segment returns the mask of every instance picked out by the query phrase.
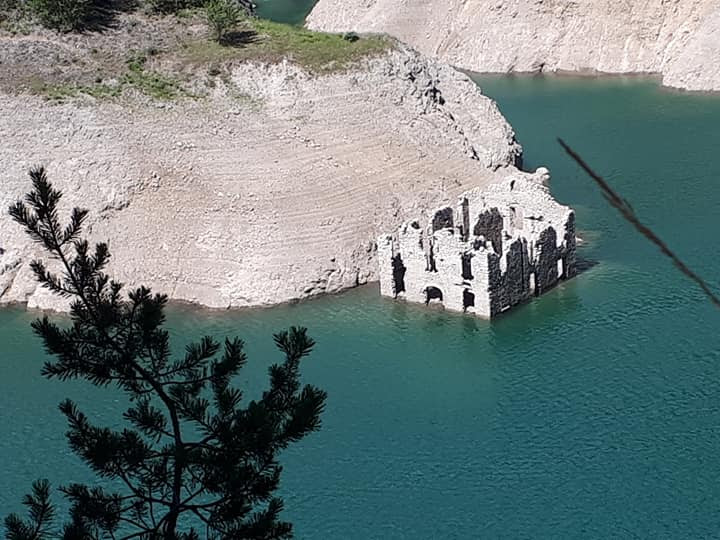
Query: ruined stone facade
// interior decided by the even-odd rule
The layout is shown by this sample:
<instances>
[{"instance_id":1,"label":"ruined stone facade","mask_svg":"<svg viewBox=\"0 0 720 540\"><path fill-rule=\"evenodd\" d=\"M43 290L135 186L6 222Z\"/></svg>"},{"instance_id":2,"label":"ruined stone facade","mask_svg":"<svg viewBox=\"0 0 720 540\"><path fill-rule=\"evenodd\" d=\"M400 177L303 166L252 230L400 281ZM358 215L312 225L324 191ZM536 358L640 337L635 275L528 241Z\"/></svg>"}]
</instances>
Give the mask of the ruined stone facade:
<instances>
[{"instance_id":1,"label":"ruined stone facade","mask_svg":"<svg viewBox=\"0 0 720 540\"><path fill-rule=\"evenodd\" d=\"M489 318L542 293L576 273L575 256L576 246L574 212L571 208L561 205L552 198L547 187L548 170L538 169L534 174L514 173L502 181L464 193L460 198L456 207L442 207L431 213L425 224L418 220L405 222L396 233L382 235L378 242L381 294L420 303L441 302L447 309L470 313Z\"/></svg>"}]
</instances>

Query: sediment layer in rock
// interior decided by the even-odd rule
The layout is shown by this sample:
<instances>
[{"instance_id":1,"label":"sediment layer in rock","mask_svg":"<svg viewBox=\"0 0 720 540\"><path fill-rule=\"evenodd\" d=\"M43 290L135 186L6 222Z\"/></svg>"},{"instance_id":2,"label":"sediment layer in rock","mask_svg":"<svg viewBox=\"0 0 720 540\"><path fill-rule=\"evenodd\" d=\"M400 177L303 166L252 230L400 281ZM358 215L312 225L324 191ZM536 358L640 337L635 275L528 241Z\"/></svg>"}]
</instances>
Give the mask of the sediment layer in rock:
<instances>
[{"instance_id":1,"label":"sediment layer in rock","mask_svg":"<svg viewBox=\"0 0 720 540\"><path fill-rule=\"evenodd\" d=\"M6 208L29 189L28 168L44 163L53 182L65 192L65 209L77 204L91 209L90 232L93 240L109 240L113 258L109 273L129 285L145 284L176 299L217 307L267 305L340 290L378 278L375 238L410 218L456 199L460 192L497 181L512 173L520 151L510 127L491 100L483 96L469 78L449 67L401 47L343 72L312 77L293 64L239 64L232 69L235 98L223 93L201 100L184 99L164 104L126 98L105 101L88 98L57 104L27 95L0 95L0 208ZM62 304L35 284L28 263L41 253L3 211L0 215L0 302L26 302L31 306L62 308Z\"/></svg>"},{"instance_id":2,"label":"sediment layer in rock","mask_svg":"<svg viewBox=\"0 0 720 540\"><path fill-rule=\"evenodd\" d=\"M696 91L720 91L720 3L715 0L652 0L642 1L590 0L370 0L320 0L308 19L308 27L330 31L386 32L422 51L458 67L479 72L568 72L643 73L661 74L664 85Z\"/></svg>"}]
</instances>

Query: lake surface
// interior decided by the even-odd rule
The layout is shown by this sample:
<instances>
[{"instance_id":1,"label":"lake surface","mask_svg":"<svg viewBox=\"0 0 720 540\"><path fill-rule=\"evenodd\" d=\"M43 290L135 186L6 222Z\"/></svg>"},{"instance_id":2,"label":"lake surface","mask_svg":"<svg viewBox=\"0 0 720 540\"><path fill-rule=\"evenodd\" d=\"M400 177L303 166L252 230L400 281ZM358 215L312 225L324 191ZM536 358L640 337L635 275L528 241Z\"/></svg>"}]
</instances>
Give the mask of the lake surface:
<instances>
[{"instance_id":1,"label":"lake surface","mask_svg":"<svg viewBox=\"0 0 720 540\"><path fill-rule=\"evenodd\" d=\"M497 99L525 148L526 167L548 166L553 173L552 190L558 199L576 208L584 258L596 265L537 300L491 323L380 299L374 286L297 305L257 311L221 312L174 308L169 319L176 348L201 335L239 335L246 340L251 361L238 382L253 395L265 388L267 365L275 360L271 334L292 324L306 324L319 346L303 367L303 378L330 393L322 430L285 453L282 492L286 502L284 517L293 522L299 539L574 538L717 538L720 525L720 311L610 209L591 182L564 155L554 139L561 135L603 173L639 213L690 265L720 289L720 156L720 98L672 93L640 79L509 78L478 78L484 91ZM0 453L5 463L0 501L3 512L14 510L33 479L46 476L56 484L94 478L67 449L57 403L66 396L77 400L94 421L118 426L124 405L122 396L81 383L48 382L38 376L44 353L27 326L34 315L19 309L1 309L0 314Z\"/></svg>"},{"instance_id":2,"label":"lake surface","mask_svg":"<svg viewBox=\"0 0 720 540\"><path fill-rule=\"evenodd\" d=\"M290 24L302 24L318 0L255 0L257 7L257 13L260 17Z\"/></svg>"}]
</instances>

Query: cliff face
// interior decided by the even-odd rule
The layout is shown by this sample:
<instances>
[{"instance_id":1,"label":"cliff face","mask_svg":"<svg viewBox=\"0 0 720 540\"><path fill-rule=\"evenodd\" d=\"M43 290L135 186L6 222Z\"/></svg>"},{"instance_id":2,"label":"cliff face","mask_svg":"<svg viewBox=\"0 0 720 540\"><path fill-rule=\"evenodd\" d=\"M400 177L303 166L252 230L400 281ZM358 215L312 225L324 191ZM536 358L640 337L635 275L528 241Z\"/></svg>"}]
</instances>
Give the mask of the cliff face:
<instances>
[{"instance_id":1,"label":"cliff face","mask_svg":"<svg viewBox=\"0 0 720 540\"><path fill-rule=\"evenodd\" d=\"M162 104L127 98L108 102L85 97L58 105L29 95L0 95L0 209L6 208L29 189L28 167L44 163L53 182L66 192L65 206L80 205L91 209L90 231L93 240L109 240L113 256L110 274L130 285L144 283L177 299L218 307L266 305L339 290L377 278L376 236L455 198L462 191L498 180L511 171L520 151L510 127L494 105L465 75L399 46L395 50L364 62L347 72L312 77L293 64L239 64L232 69L235 98L219 92L215 97ZM28 264L39 252L4 211L0 213L0 302L27 302L31 306L62 308L62 304L35 285Z\"/></svg>"},{"instance_id":2,"label":"cliff face","mask_svg":"<svg viewBox=\"0 0 720 540\"><path fill-rule=\"evenodd\" d=\"M427 54L459 67L480 72L554 72L661 73L664 85L691 90L720 90L720 2L712 0L501 0L320 0L308 19L308 27L332 31L387 32Z\"/></svg>"}]
</instances>

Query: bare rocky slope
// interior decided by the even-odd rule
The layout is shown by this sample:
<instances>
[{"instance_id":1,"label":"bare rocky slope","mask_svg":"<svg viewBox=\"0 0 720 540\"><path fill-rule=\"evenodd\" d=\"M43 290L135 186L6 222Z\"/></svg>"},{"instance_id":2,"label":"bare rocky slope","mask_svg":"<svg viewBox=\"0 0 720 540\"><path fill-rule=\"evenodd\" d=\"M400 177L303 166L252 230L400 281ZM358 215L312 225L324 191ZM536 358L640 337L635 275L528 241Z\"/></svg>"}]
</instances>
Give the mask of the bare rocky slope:
<instances>
[{"instance_id":1,"label":"bare rocky slope","mask_svg":"<svg viewBox=\"0 0 720 540\"><path fill-rule=\"evenodd\" d=\"M26 93L0 93L0 208L6 208L29 189L28 168L44 163L51 179L66 192L65 208L78 204L92 209L90 228L94 240L109 239L114 258L109 273L130 285L144 283L177 299L217 307L267 305L335 291L377 279L376 236L438 205L453 201L460 192L517 172L513 165L521 151L512 130L495 105L464 75L400 45L387 52L361 61L347 71L312 75L291 62L269 63L244 62L233 66L225 83L233 85L233 97L220 87L204 99L183 98L163 103L131 95L109 100L81 96L57 104ZM39 252L3 211L0 215L0 303L26 302L31 306L60 308L64 307L34 283L28 264Z\"/></svg>"},{"instance_id":2,"label":"bare rocky slope","mask_svg":"<svg viewBox=\"0 0 720 540\"><path fill-rule=\"evenodd\" d=\"M308 27L330 31L384 32L394 36L427 54L459 67L480 72L587 72L660 74L664 85L696 91L720 91L720 3L716 0L373 0L320 0L308 19Z\"/></svg>"}]
</instances>

